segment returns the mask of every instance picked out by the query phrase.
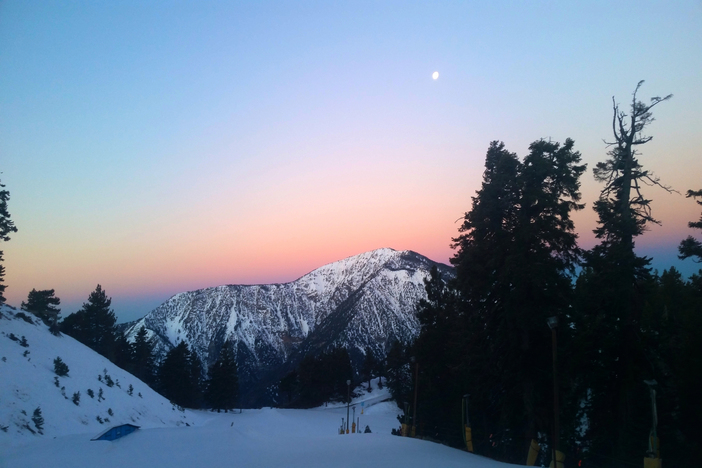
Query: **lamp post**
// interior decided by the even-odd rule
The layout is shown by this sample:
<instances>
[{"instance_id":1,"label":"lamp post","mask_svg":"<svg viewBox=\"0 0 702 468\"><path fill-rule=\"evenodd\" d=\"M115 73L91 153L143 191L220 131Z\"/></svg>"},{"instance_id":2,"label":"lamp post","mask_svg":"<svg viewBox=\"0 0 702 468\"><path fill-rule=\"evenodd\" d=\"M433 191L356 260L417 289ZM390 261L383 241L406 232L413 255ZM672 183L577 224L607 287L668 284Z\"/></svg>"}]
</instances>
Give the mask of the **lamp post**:
<instances>
[{"instance_id":1,"label":"lamp post","mask_svg":"<svg viewBox=\"0 0 702 468\"><path fill-rule=\"evenodd\" d=\"M411 435L413 438L416 434L417 416L417 404L418 382L418 363L413 355L410 360L415 366L414 392L414 397L413 414Z\"/></svg>"},{"instance_id":2,"label":"lamp post","mask_svg":"<svg viewBox=\"0 0 702 468\"><path fill-rule=\"evenodd\" d=\"M558 316L548 317L547 323L552 333L552 350L553 372L553 387L554 409L554 425L553 438L552 461L552 466L556 468L563 465L559 463L557 454L559 454L559 434L560 430L559 423L559 412L557 370L557 336Z\"/></svg>"},{"instance_id":3,"label":"lamp post","mask_svg":"<svg viewBox=\"0 0 702 468\"><path fill-rule=\"evenodd\" d=\"M649 439L649 458L654 459L658 459L660 449L657 434L657 418L656 395L655 387L657 384L657 380L644 380L644 382L649 388L651 398L652 410L652 429L651 433L652 435Z\"/></svg>"},{"instance_id":4,"label":"lamp post","mask_svg":"<svg viewBox=\"0 0 702 468\"><path fill-rule=\"evenodd\" d=\"M349 417L350 397L350 387L351 381L350 379L346 381L347 385L347 408L346 429L346 433L349 434Z\"/></svg>"}]
</instances>

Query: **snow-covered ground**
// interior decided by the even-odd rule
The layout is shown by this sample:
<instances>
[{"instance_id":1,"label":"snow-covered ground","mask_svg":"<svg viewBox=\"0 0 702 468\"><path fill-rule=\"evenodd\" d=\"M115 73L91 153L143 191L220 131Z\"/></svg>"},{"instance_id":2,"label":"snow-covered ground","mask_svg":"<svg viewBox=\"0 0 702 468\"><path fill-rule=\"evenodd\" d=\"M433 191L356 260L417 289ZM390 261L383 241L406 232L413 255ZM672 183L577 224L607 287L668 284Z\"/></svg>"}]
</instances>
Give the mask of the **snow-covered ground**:
<instances>
[{"instance_id":1,"label":"snow-covered ground","mask_svg":"<svg viewBox=\"0 0 702 468\"><path fill-rule=\"evenodd\" d=\"M448 467L503 468L507 465L434 443L391 435L391 429L398 427L398 408L389 398L387 389L377 389L377 381L373 382L374 390L369 393L359 389L353 403L362 429L369 426L372 433L338 434L347 407L339 402L308 410L266 408L233 413L178 410L136 378L67 336L53 337L43 324L30 324L14 316L17 311L2 307L0 321L0 468L25 468L49 466L53 468L112 467L153 468L236 467ZM111 426L129 422L142 428L116 441L90 441ZM59 378L59 388L54 385L53 359L58 355L70 367L69 376ZM41 435L32 419L33 410L40 406L45 421ZM73 403L72 394L81 391L79 405ZM104 374L108 374L115 384L109 387ZM90 387L96 395L91 398L86 392ZM97 401L100 388L104 399ZM132 395L127 392L129 384L133 387ZM28 347L20 345L23 336Z\"/></svg>"},{"instance_id":2,"label":"snow-covered ground","mask_svg":"<svg viewBox=\"0 0 702 468\"><path fill-rule=\"evenodd\" d=\"M202 426L141 429L117 441L90 441L90 434L81 434L36 441L24 445L9 447L3 450L0 465L6 468L44 466L48 464L53 467L118 467L149 468L162 466L171 468L218 467L390 467L394 466L419 467L505 468L510 466L430 442L390 435L390 428L397 426L397 407L391 402L383 402L369 407L361 417L361 424L370 426L373 433L340 435L336 432L347 412L345 408L322 408L310 410L292 410L267 408L226 414L199 412L203 422Z\"/></svg>"},{"instance_id":3,"label":"snow-covered ground","mask_svg":"<svg viewBox=\"0 0 702 468\"><path fill-rule=\"evenodd\" d=\"M0 321L0 454L4 445L80 433L96 434L116 424L130 423L143 427L156 427L175 426L198 423L198 416L179 410L141 381L69 336L53 336L42 322L28 314L29 319L38 323L31 324L16 316L20 311L2 305ZM54 361L58 356L69 368L68 375L59 377L54 372ZM32 418L36 407L40 409L44 421L42 435ZM80 395L74 404L74 394Z\"/></svg>"}]
</instances>

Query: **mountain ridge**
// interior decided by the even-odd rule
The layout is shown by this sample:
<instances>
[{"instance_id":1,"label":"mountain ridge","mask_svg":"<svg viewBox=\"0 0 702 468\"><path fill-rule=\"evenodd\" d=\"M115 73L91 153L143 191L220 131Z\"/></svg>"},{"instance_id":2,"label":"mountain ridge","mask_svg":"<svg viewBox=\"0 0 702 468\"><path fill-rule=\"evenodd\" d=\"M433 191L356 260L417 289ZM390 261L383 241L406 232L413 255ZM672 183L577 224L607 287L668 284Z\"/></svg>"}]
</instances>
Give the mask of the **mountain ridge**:
<instances>
[{"instance_id":1,"label":"mountain ridge","mask_svg":"<svg viewBox=\"0 0 702 468\"><path fill-rule=\"evenodd\" d=\"M250 405L271 404L270 395L264 399L261 395L287 368L294 367L308 352L318 353L335 346L347 347L355 367L359 366L367 347L378 355L383 355L393 340L409 341L418 334L419 324L416 318L416 303L426 296L423 285L433 265L448 277L453 275L453 269L410 250L400 251L383 248L348 257L322 266L288 283L248 285L224 285L178 293L142 318L126 326L126 334L131 341L143 325L154 340L159 358L180 341L186 341L207 366L213 362L226 338L234 341L239 369L243 403Z\"/></svg>"}]
</instances>

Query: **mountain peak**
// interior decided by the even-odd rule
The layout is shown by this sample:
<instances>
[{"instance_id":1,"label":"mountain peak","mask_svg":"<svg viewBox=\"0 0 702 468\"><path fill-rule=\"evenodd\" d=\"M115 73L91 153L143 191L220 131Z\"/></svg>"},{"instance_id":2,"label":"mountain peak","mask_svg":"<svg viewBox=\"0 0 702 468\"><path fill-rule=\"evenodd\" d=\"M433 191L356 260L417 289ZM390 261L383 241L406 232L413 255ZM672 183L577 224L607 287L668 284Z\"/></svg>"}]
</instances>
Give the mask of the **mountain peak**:
<instances>
[{"instance_id":1,"label":"mountain peak","mask_svg":"<svg viewBox=\"0 0 702 468\"><path fill-rule=\"evenodd\" d=\"M235 343L243 397L248 393L261 395L263 385L272 383L283 370L295 365L309 351L319 352L338 345L346 348L357 366L369 346L377 355L383 355L394 340L409 341L418 334L419 324L416 318L416 308L419 300L426 297L424 282L434 264L448 275L454 275L450 267L432 261L414 252L382 248L341 259L320 267L290 283L263 285L228 285L177 294L130 327L127 332L131 340L142 325L149 329L157 341L157 350L162 356L180 341L186 341L207 365L215 361L224 341L228 339Z\"/></svg>"}]
</instances>

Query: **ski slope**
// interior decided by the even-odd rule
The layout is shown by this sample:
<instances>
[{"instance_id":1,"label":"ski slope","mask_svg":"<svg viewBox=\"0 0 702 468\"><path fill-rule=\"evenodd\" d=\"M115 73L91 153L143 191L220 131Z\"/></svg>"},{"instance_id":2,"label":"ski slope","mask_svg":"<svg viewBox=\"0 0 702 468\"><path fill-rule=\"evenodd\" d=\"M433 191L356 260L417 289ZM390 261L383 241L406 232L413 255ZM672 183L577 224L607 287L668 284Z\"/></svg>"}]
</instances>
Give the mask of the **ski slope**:
<instances>
[{"instance_id":1,"label":"ski slope","mask_svg":"<svg viewBox=\"0 0 702 468\"><path fill-rule=\"evenodd\" d=\"M431 442L390 435L390 430L397 425L397 406L391 402L382 402L369 407L361 417L361 424L370 426L373 434L337 434L342 417L346 417L346 407L299 410L267 408L256 410L245 410L241 413L225 413L196 412L202 419L202 426L139 429L134 433L116 441L90 441L92 434L77 434L10 447L0 455L0 464L3 468L51 466L55 467L115 467L150 468L163 466L168 468L221 467L305 467L309 468L350 467L419 467L504 468L511 466Z\"/></svg>"}]
</instances>

